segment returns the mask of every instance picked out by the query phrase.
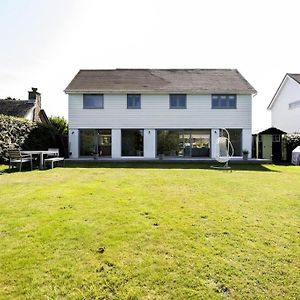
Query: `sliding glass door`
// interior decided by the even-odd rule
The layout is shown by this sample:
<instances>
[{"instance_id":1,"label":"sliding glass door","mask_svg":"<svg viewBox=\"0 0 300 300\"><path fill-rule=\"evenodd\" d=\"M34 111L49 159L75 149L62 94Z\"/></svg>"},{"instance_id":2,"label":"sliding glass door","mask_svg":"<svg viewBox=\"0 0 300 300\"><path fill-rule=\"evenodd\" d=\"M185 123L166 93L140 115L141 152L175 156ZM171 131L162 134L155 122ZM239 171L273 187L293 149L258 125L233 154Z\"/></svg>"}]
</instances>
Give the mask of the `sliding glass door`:
<instances>
[{"instance_id":1,"label":"sliding glass door","mask_svg":"<svg viewBox=\"0 0 300 300\"><path fill-rule=\"evenodd\" d=\"M163 155L173 157L210 157L210 130L183 130L173 129L171 130L157 130L157 155Z\"/></svg>"},{"instance_id":2,"label":"sliding glass door","mask_svg":"<svg viewBox=\"0 0 300 300\"><path fill-rule=\"evenodd\" d=\"M109 129L80 129L79 132L79 148L80 156L92 156L107 157L111 157L111 130Z\"/></svg>"},{"instance_id":3,"label":"sliding glass door","mask_svg":"<svg viewBox=\"0 0 300 300\"><path fill-rule=\"evenodd\" d=\"M140 129L122 129L121 133L122 155L123 156L142 156L144 155L143 151L144 145L144 130Z\"/></svg>"}]
</instances>

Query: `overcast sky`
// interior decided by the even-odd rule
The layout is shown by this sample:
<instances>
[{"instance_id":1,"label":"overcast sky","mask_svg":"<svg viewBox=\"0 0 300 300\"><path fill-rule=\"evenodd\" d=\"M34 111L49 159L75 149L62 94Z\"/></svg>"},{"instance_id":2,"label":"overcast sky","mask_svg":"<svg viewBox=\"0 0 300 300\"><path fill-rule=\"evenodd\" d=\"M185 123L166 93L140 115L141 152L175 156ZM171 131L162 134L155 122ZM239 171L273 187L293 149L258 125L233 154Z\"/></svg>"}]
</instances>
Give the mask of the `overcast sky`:
<instances>
[{"instance_id":1,"label":"overcast sky","mask_svg":"<svg viewBox=\"0 0 300 300\"><path fill-rule=\"evenodd\" d=\"M296 0L208 0L104 0L0 0L0 99L9 96L27 100L27 91L36 86L42 94L42 105L48 115L67 116L67 96L63 91L79 69L122 68L237 68L258 92L253 101L253 130L270 126L270 116L266 108L280 83L286 73L300 73L300 54L299 23L300 1Z\"/></svg>"}]
</instances>

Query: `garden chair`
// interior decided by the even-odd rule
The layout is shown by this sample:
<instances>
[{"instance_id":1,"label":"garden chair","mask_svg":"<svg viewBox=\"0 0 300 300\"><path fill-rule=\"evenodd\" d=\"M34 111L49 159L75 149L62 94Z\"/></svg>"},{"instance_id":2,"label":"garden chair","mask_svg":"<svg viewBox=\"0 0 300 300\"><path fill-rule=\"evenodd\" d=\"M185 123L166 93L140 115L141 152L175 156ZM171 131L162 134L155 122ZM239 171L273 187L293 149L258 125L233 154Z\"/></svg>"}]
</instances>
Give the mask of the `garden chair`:
<instances>
[{"instance_id":1,"label":"garden chair","mask_svg":"<svg viewBox=\"0 0 300 300\"><path fill-rule=\"evenodd\" d=\"M45 164L45 165L50 164L51 169L54 168L54 164L60 162L61 162L62 166L66 165L65 164L64 157L59 157L59 149L57 148L48 148L48 152L49 151L53 152L53 154L49 154L47 159L44 160Z\"/></svg>"},{"instance_id":2,"label":"garden chair","mask_svg":"<svg viewBox=\"0 0 300 300\"><path fill-rule=\"evenodd\" d=\"M9 161L9 169L12 168L15 163L16 167L19 163L19 172L20 170L21 172L23 163L30 163L31 171L32 169L32 155L28 154L21 154L20 150L18 149L10 149L9 151L8 149Z\"/></svg>"}]
</instances>

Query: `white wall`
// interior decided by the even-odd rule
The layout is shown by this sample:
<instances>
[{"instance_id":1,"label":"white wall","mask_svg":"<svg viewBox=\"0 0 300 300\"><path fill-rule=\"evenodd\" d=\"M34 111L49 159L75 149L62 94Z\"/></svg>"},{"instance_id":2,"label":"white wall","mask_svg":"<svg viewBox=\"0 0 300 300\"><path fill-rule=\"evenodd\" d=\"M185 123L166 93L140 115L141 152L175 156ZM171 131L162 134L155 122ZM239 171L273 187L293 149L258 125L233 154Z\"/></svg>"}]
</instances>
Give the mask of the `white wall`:
<instances>
[{"instance_id":1,"label":"white wall","mask_svg":"<svg viewBox=\"0 0 300 300\"><path fill-rule=\"evenodd\" d=\"M144 157L149 159L157 157L156 156L156 130L154 129L144 129Z\"/></svg>"},{"instance_id":2,"label":"white wall","mask_svg":"<svg viewBox=\"0 0 300 300\"><path fill-rule=\"evenodd\" d=\"M79 133L78 129L74 129L70 128L69 131L69 148L70 158L78 158L79 156Z\"/></svg>"},{"instance_id":3,"label":"white wall","mask_svg":"<svg viewBox=\"0 0 300 300\"><path fill-rule=\"evenodd\" d=\"M289 104L296 101L300 100L300 84L294 80L287 76L275 100L271 109L271 122L272 126L282 130L288 133L300 132L300 107L293 109L289 109Z\"/></svg>"},{"instance_id":4,"label":"white wall","mask_svg":"<svg viewBox=\"0 0 300 300\"><path fill-rule=\"evenodd\" d=\"M111 133L111 137L112 149L111 148L112 154L112 158L118 159L121 158L121 129L112 129Z\"/></svg>"},{"instance_id":5,"label":"white wall","mask_svg":"<svg viewBox=\"0 0 300 300\"><path fill-rule=\"evenodd\" d=\"M252 156L252 132L251 128L247 128L249 129L243 129L242 132L242 150L248 150L249 153L248 156L250 159Z\"/></svg>"},{"instance_id":6,"label":"white wall","mask_svg":"<svg viewBox=\"0 0 300 300\"><path fill-rule=\"evenodd\" d=\"M79 94L71 94L69 97L69 126L73 128L156 128L201 128L205 129L216 128L251 128L251 102L252 98L251 95L238 95L237 100L237 109L211 109L211 95L187 95L187 109L169 109L169 95L141 95L141 109L127 109L127 98L126 94L104 94L104 109L83 109L83 95Z\"/></svg>"}]
</instances>

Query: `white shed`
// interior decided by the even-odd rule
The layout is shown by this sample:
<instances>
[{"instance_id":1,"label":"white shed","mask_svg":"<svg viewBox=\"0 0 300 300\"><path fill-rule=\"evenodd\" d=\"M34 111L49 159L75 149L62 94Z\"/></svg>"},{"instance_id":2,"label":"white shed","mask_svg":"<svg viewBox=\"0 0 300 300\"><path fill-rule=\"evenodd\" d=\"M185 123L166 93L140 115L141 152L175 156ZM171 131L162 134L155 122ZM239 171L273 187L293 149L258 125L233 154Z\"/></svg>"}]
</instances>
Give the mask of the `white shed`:
<instances>
[{"instance_id":1,"label":"white shed","mask_svg":"<svg viewBox=\"0 0 300 300\"><path fill-rule=\"evenodd\" d=\"M300 165L300 146L297 146L292 152L292 164L296 165Z\"/></svg>"}]
</instances>

